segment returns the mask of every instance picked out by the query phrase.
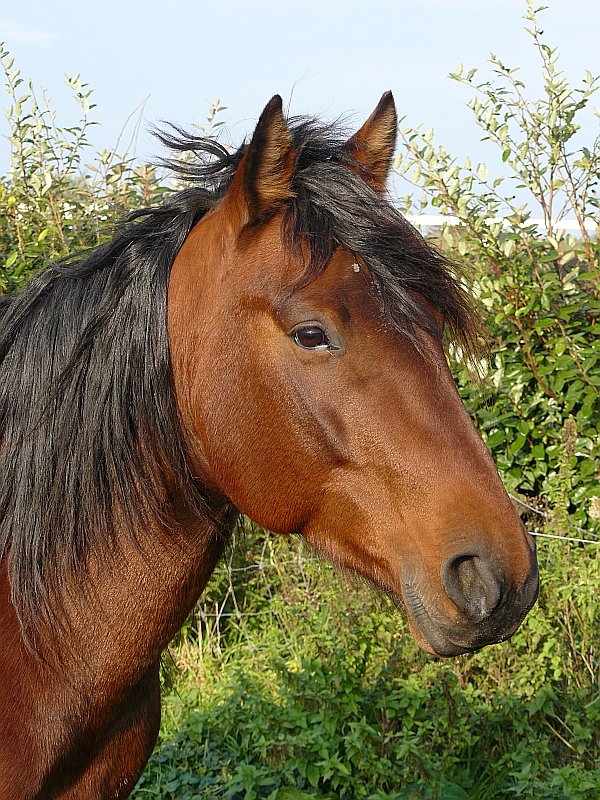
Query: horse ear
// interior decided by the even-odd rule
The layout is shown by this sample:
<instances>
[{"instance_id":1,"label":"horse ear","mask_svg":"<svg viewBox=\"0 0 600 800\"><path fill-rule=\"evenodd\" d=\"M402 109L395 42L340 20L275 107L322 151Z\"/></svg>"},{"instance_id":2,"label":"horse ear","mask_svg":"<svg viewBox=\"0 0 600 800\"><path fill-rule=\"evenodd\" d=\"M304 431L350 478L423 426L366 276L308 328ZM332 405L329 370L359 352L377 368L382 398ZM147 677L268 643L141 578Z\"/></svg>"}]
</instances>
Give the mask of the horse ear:
<instances>
[{"instance_id":1,"label":"horse ear","mask_svg":"<svg viewBox=\"0 0 600 800\"><path fill-rule=\"evenodd\" d=\"M282 111L282 98L276 94L265 107L259 119L250 143L234 176L229 193L237 197L241 194L245 200L249 215L249 221L254 221L278 204L292 195L290 185L295 166L296 154L292 141L291 135Z\"/></svg>"},{"instance_id":2,"label":"horse ear","mask_svg":"<svg viewBox=\"0 0 600 800\"><path fill-rule=\"evenodd\" d=\"M359 130L349 139L346 145L346 150L366 171L363 175L373 188L382 195L385 191L387 179L391 166L396 144L398 120L393 94L389 90L381 98L376 108Z\"/></svg>"}]
</instances>

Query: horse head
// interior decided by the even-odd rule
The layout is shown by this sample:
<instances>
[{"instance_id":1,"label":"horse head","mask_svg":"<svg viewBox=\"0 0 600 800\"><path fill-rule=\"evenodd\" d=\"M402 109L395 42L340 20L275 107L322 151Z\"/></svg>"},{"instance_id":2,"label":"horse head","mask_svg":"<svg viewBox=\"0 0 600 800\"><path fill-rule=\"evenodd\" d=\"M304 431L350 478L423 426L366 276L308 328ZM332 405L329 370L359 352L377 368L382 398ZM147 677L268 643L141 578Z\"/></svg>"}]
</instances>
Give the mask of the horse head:
<instances>
[{"instance_id":1,"label":"horse head","mask_svg":"<svg viewBox=\"0 0 600 800\"><path fill-rule=\"evenodd\" d=\"M442 345L448 330L464 342L473 336L473 315L447 262L401 217L384 196L396 139L397 119L392 95L387 93L357 134L339 140L303 121L287 124L278 96L267 105L220 201L195 225L174 262L169 283L168 320L172 365L178 404L197 470L215 497L221 497L260 524L276 532L297 533L340 566L363 575L385 592L405 602L414 636L427 651L450 657L510 637L536 599L538 583L534 547L503 487L492 460L458 395Z\"/></svg>"}]
</instances>

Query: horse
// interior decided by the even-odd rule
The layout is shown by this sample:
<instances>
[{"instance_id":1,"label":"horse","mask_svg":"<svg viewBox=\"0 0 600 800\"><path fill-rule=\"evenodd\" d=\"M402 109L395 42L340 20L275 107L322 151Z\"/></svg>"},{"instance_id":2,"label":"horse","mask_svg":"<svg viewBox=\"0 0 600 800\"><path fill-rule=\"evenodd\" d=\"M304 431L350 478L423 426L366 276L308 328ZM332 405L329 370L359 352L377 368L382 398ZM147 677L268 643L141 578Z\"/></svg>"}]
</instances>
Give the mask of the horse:
<instances>
[{"instance_id":1,"label":"horse","mask_svg":"<svg viewBox=\"0 0 600 800\"><path fill-rule=\"evenodd\" d=\"M405 606L413 635L425 651L444 658L510 638L536 600L538 579L534 547L504 489L493 462L458 395L444 352L451 339L467 354L478 346L478 321L453 267L394 208L385 192L399 124L393 98L389 91L354 135L313 118L286 118L279 95L266 104L250 140L234 150L174 127L158 133L174 155L166 160L183 184L162 205L136 211L116 229L110 242L45 269L22 291L4 298L0 306L0 796L5 800L118 800L130 795L156 742L160 717L159 661L162 653L201 595L241 513L278 534L297 534L341 568L358 574Z\"/></svg>"}]
</instances>

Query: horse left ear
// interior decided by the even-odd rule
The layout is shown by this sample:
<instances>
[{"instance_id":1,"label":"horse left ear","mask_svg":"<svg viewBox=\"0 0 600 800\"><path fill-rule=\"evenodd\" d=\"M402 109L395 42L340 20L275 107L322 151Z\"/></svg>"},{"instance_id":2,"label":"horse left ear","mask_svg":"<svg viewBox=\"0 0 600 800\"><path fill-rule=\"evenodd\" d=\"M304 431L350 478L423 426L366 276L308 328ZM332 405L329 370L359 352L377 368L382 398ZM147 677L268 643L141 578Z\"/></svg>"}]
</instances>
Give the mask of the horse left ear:
<instances>
[{"instance_id":1,"label":"horse left ear","mask_svg":"<svg viewBox=\"0 0 600 800\"><path fill-rule=\"evenodd\" d=\"M396 144L398 121L393 94L389 91L384 93L375 109L363 125L346 143L346 149L350 156L364 168L363 176L367 181L378 193L383 194L386 189L386 184L391 166Z\"/></svg>"},{"instance_id":2,"label":"horse left ear","mask_svg":"<svg viewBox=\"0 0 600 800\"><path fill-rule=\"evenodd\" d=\"M276 94L265 107L260 117L249 145L236 171L228 194L237 199L241 196L247 208L249 222L255 221L293 194L290 186L296 160L296 153L290 132L282 111L282 98Z\"/></svg>"}]
</instances>

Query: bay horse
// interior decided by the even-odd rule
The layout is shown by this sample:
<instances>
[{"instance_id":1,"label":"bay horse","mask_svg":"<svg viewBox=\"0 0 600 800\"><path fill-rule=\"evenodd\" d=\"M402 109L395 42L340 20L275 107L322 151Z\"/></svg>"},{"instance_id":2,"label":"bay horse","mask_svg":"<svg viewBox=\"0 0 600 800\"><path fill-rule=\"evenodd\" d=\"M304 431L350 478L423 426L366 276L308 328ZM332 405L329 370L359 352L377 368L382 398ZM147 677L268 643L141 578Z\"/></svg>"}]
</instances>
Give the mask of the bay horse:
<instances>
[{"instance_id":1,"label":"bay horse","mask_svg":"<svg viewBox=\"0 0 600 800\"><path fill-rule=\"evenodd\" d=\"M192 153L170 161L185 186L161 206L135 212L105 245L41 272L23 292L4 298L0 306L0 797L4 800L117 800L130 794L156 742L160 718L159 659L208 582L240 512L275 532L300 534L317 550L404 603L416 641L430 653L452 657L510 637L535 601L538 583L534 548L456 391L445 357L444 341L451 336L468 352L476 337L476 319L448 263L407 223L386 198L385 187L396 141L397 119L392 93L386 93L364 125L348 139L334 126L307 119L286 120L278 95L264 109L249 143L230 153L215 141L174 129L161 135L171 150Z\"/></svg>"}]
</instances>

